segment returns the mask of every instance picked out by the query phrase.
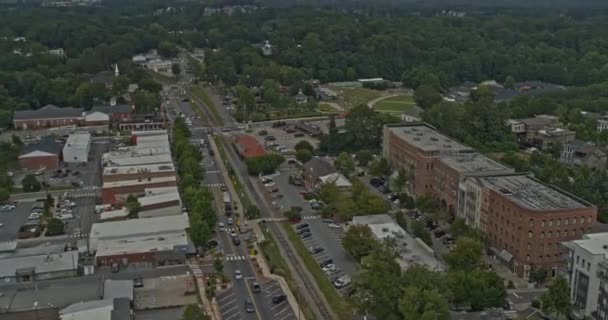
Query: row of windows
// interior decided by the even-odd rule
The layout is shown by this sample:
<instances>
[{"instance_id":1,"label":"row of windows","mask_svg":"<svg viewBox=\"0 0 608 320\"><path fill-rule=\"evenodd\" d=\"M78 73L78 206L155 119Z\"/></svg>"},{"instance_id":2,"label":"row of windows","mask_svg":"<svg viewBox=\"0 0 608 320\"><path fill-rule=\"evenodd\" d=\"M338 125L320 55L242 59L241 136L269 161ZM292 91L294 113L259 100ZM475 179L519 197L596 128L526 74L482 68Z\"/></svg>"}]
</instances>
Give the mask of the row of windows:
<instances>
[{"instance_id":1,"label":"row of windows","mask_svg":"<svg viewBox=\"0 0 608 320\"><path fill-rule=\"evenodd\" d=\"M562 230L564 231L557 230L554 234L551 230L546 233L544 232L540 232L539 237L541 239L545 239L545 237L550 238L554 235L556 237L567 237L569 233L571 237L572 236L575 236L578 230L574 229L570 229L572 230ZM528 238L530 239L534 238L534 232L529 230L528 234ZM581 235L585 233L585 229L584 228L580 228ZM591 227L587 228L587 232L591 232Z\"/></svg>"},{"instance_id":2,"label":"row of windows","mask_svg":"<svg viewBox=\"0 0 608 320\"><path fill-rule=\"evenodd\" d=\"M576 216L571 218L564 218L563 220L563 224L564 226L569 225L570 222L573 226L577 224L577 220ZM549 221L543 220L541 222L541 227L545 227L547 225L548 227L552 227L554 223L554 219L547 220ZM577 218L580 224L584 224L586 219L588 224L592 224L592 217L590 216L586 218L584 217ZM555 220L555 224L556 226L560 226L562 224L562 220L563 219L559 218ZM529 222L529 226L533 227L535 223L534 219L530 219Z\"/></svg>"},{"instance_id":3,"label":"row of windows","mask_svg":"<svg viewBox=\"0 0 608 320\"><path fill-rule=\"evenodd\" d=\"M549 262L555 261L559 261L560 257L559 254L549 255L550 254L543 256L544 255L539 255L537 260L534 262L538 263ZM528 255L526 257L526 262L531 262L531 257L532 256Z\"/></svg>"},{"instance_id":4,"label":"row of windows","mask_svg":"<svg viewBox=\"0 0 608 320\"><path fill-rule=\"evenodd\" d=\"M577 255L576 258L576 264L581 266L581 268L585 268L586 266L586 269L589 273L590 269L590 262L587 262L586 259L582 258L581 260L581 257Z\"/></svg>"}]
</instances>

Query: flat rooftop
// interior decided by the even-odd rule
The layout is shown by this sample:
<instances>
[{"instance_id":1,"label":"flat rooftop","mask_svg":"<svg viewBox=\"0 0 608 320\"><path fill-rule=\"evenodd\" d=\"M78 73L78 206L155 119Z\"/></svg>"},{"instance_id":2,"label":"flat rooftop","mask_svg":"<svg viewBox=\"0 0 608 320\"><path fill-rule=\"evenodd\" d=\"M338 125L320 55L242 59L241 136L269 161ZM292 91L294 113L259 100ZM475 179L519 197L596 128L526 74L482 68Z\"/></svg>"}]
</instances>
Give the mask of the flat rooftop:
<instances>
[{"instance_id":1,"label":"flat rooftop","mask_svg":"<svg viewBox=\"0 0 608 320\"><path fill-rule=\"evenodd\" d=\"M153 164L149 165L122 166L105 167L103 170L103 176L107 176L118 175L139 173L150 172L175 172L175 168L173 164Z\"/></svg>"},{"instance_id":2,"label":"flat rooftop","mask_svg":"<svg viewBox=\"0 0 608 320\"><path fill-rule=\"evenodd\" d=\"M182 214L180 215L164 216L160 217L140 219L134 219L122 221L99 223L93 223L91 230L91 238L103 239L104 238L116 238L143 235L148 235L159 234L167 232L180 232L189 227L188 214Z\"/></svg>"},{"instance_id":3,"label":"flat rooftop","mask_svg":"<svg viewBox=\"0 0 608 320\"><path fill-rule=\"evenodd\" d=\"M148 196L156 195L166 193L180 192L177 186L173 186L171 187L166 187L146 188L145 191L145 195Z\"/></svg>"},{"instance_id":4,"label":"flat rooftop","mask_svg":"<svg viewBox=\"0 0 608 320\"><path fill-rule=\"evenodd\" d=\"M30 256L26 256L10 258L0 260L0 278L14 277L17 271L23 269L31 269L35 270L35 274L39 274L71 270L75 270L78 263L78 251L70 251L53 254L47 254Z\"/></svg>"},{"instance_id":5,"label":"flat rooftop","mask_svg":"<svg viewBox=\"0 0 608 320\"><path fill-rule=\"evenodd\" d=\"M592 205L578 198L555 187L544 184L537 180L525 174L514 174L512 175L496 176L479 178L483 185L502 195L518 205L531 210L545 210L574 209L590 207Z\"/></svg>"},{"instance_id":6,"label":"flat rooftop","mask_svg":"<svg viewBox=\"0 0 608 320\"><path fill-rule=\"evenodd\" d=\"M145 185L150 184L166 182L176 182L177 180L176 176L170 176L166 177L158 177L141 179L133 180L124 180L118 181L104 182L102 188L104 189L109 188L113 188L129 186Z\"/></svg>"},{"instance_id":7,"label":"flat rooftop","mask_svg":"<svg viewBox=\"0 0 608 320\"><path fill-rule=\"evenodd\" d=\"M162 203L173 201L177 201L181 203L181 199L179 194L178 192L174 192L172 193L164 193L153 195L147 195L143 197L138 198L138 201L142 207Z\"/></svg>"},{"instance_id":8,"label":"flat rooftop","mask_svg":"<svg viewBox=\"0 0 608 320\"><path fill-rule=\"evenodd\" d=\"M429 125L424 123L417 123L413 124L406 124L398 126L388 126L389 131L401 139L421 150L427 152L443 152L459 152L471 150L473 149L447 136L440 133Z\"/></svg>"},{"instance_id":9,"label":"flat rooftop","mask_svg":"<svg viewBox=\"0 0 608 320\"><path fill-rule=\"evenodd\" d=\"M353 218L352 223L355 224L367 225L371 230L375 237L379 239L383 239L391 237L396 240L397 248L399 255L398 262L404 269L414 264L419 264L424 265L432 269L444 269L443 265L434 255L431 249L422 244L422 242L417 240L408 233L400 226L386 213L381 215L359 216Z\"/></svg>"},{"instance_id":10,"label":"flat rooftop","mask_svg":"<svg viewBox=\"0 0 608 320\"><path fill-rule=\"evenodd\" d=\"M444 163L460 173L468 173L474 175L492 173L498 174L509 173L513 173L514 169L506 166L492 159L477 152L464 152L460 153L450 153L441 156L440 160Z\"/></svg>"},{"instance_id":11,"label":"flat rooftop","mask_svg":"<svg viewBox=\"0 0 608 320\"><path fill-rule=\"evenodd\" d=\"M164 134L164 135L141 136L138 136L136 142L137 149L142 148L150 148L165 147L169 147L170 145L168 135Z\"/></svg>"},{"instance_id":12,"label":"flat rooftop","mask_svg":"<svg viewBox=\"0 0 608 320\"><path fill-rule=\"evenodd\" d=\"M152 252L177 251L182 251L178 248L183 248L187 250L190 246L187 235L185 230L180 232L164 233L161 235L156 235L152 236L148 235L143 236L131 237L124 239L108 239L98 241L96 256L99 257Z\"/></svg>"},{"instance_id":13,"label":"flat rooftop","mask_svg":"<svg viewBox=\"0 0 608 320\"><path fill-rule=\"evenodd\" d=\"M147 130L141 131L135 130L137 131L132 131L130 135L140 137L145 136L149 136L166 135L168 134L167 130Z\"/></svg>"},{"instance_id":14,"label":"flat rooftop","mask_svg":"<svg viewBox=\"0 0 608 320\"><path fill-rule=\"evenodd\" d=\"M608 243L608 231L603 233L585 234L582 239L565 242L563 244L567 247L571 249L581 248L585 250L594 255L604 255L608 258L608 249L605 247Z\"/></svg>"},{"instance_id":15,"label":"flat rooftop","mask_svg":"<svg viewBox=\"0 0 608 320\"><path fill-rule=\"evenodd\" d=\"M91 138L91 134L89 133L76 133L69 135L66 141L65 146L68 147L86 147L90 142Z\"/></svg>"},{"instance_id":16,"label":"flat rooftop","mask_svg":"<svg viewBox=\"0 0 608 320\"><path fill-rule=\"evenodd\" d=\"M172 163L172 159L170 154L166 153L151 155L139 155L136 153L134 154L129 152L127 153L108 153L104 154L103 158L104 162L109 166L127 166L144 165L159 164L168 163Z\"/></svg>"}]
</instances>

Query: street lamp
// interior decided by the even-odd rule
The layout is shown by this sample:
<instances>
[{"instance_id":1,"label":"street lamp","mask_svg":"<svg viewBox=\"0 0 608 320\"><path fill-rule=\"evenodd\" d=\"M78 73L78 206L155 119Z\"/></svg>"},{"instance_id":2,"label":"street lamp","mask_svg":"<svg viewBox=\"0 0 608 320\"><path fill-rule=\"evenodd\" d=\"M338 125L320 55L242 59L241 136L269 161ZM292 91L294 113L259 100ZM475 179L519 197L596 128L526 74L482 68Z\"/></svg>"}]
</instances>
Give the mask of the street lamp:
<instances>
[{"instance_id":1,"label":"street lamp","mask_svg":"<svg viewBox=\"0 0 608 320\"><path fill-rule=\"evenodd\" d=\"M33 305L34 305L35 317L36 320L38 320L38 308L39 302L37 301L35 301Z\"/></svg>"}]
</instances>

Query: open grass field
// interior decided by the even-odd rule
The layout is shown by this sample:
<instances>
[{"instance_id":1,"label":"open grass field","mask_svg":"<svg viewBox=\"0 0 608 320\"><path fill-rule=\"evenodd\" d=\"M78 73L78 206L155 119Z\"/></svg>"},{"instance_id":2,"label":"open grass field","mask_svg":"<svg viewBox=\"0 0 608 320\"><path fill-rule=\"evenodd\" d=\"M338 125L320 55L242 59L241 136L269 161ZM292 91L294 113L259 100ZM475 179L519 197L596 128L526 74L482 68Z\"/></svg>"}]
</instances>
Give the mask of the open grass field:
<instances>
[{"instance_id":1,"label":"open grass field","mask_svg":"<svg viewBox=\"0 0 608 320\"><path fill-rule=\"evenodd\" d=\"M367 105L371 101L378 98L382 97L382 92L375 90L365 88L357 87L330 87L334 90L339 93L339 98L337 102L346 109L350 109L358 105L362 104Z\"/></svg>"},{"instance_id":2,"label":"open grass field","mask_svg":"<svg viewBox=\"0 0 608 320\"><path fill-rule=\"evenodd\" d=\"M375 111L382 112L402 112L407 110L415 105L415 101L414 103L413 98L414 97L401 95L401 96L388 97L388 98L379 101L373 106Z\"/></svg>"}]
</instances>

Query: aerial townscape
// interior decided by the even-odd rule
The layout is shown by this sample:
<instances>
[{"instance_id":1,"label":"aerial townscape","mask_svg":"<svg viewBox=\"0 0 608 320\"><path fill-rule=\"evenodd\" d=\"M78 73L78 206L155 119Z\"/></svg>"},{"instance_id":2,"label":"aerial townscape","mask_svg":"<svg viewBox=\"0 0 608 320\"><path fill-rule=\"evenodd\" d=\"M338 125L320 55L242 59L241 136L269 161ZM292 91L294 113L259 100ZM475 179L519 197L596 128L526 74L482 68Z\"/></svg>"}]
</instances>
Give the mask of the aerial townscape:
<instances>
[{"instance_id":1,"label":"aerial townscape","mask_svg":"<svg viewBox=\"0 0 608 320\"><path fill-rule=\"evenodd\" d=\"M608 1L440 0L132 0L0 0L0 320L584 320L608 320Z\"/></svg>"}]
</instances>

